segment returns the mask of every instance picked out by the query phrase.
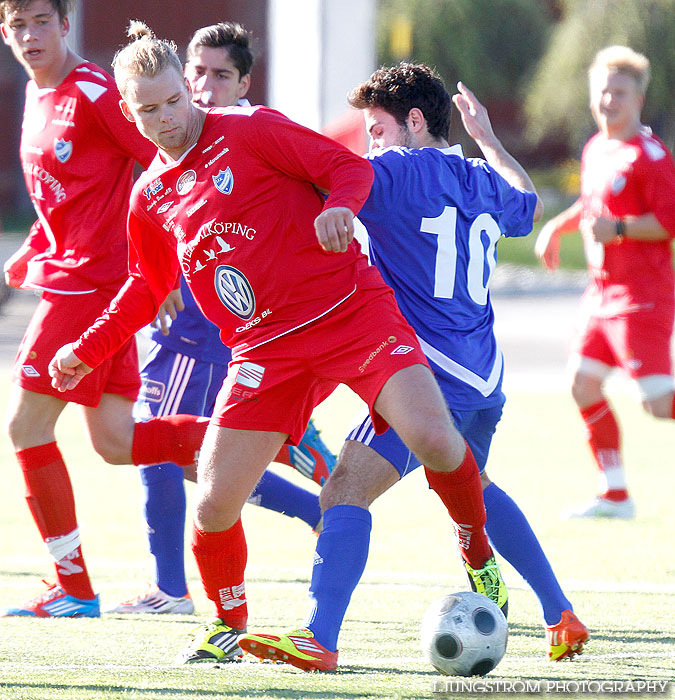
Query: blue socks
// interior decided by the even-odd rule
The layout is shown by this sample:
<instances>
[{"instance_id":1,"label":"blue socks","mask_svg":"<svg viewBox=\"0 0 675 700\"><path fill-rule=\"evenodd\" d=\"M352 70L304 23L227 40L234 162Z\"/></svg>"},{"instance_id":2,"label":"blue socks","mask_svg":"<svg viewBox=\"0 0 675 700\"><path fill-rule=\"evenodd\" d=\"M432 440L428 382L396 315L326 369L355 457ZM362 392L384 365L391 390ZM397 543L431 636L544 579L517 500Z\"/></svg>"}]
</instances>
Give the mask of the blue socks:
<instances>
[{"instance_id":1,"label":"blue socks","mask_svg":"<svg viewBox=\"0 0 675 700\"><path fill-rule=\"evenodd\" d=\"M141 479L145 489L145 517L147 522L150 551L155 558L156 582L161 590L174 597L181 597L187 594L184 558L184 538L186 503L183 468L167 463L159 465L145 466L140 469ZM321 514L317 495L294 484L271 472L266 472L253 493L252 500L262 506L293 517L299 517L314 529L318 525Z\"/></svg>"},{"instance_id":2,"label":"blue socks","mask_svg":"<svg viewBox=\"0 0 675 700\"><path fill-rule=\"evenodd\" d=\"M298 486L272 472L267 469L258 483L249 499L250 503L284 514L290 517L299 517L313 529L318 525L321 515L318 497L316 494Z\"/></svg>"},{"instance_id":3,"label":"blue socks","mask_svg":"<svg viewBox=\"0 0 675 700\"><path fill-rule=\"evenodd\" d=\"M147 522L150 550L155 559L156 569L156 583L163 592L175 597L181 597L187 594L184 560L184 537L186 505L183 468L170 463L158 465L145 466L140 469L141 479L145 489L145 517Z\"/></svg>"},{"instance_id":4,"label":"blue socks","mask_svg":"<svg viewBox=\"0 0 675 700\"><path fill-rule=\"evenodd\" d=\"M487 516L486 529L488 536L496 551L514 567L537 595L547 625L556 625L560 620L563 609L573 610L572 605L564 595L550 564L525 516L511 497L499 488L496 484L492 483L483 492Z\"/></svg>"},{"instance_id":5,"label":"blue socks","mask_svg":"<svg viewBox=\"0 0 675 700\"><path fill-rule=\"evenodd\" d=\"M310 599L313 605L306 625L313 633L317 641L330 651L337 651L337 640L342 622L352 594L360 579L367 561L372 520L369 511L360 507L348 505L336 505L323 513L323 529L317 541L310 590Z\"/></svg>"}]
</instances>

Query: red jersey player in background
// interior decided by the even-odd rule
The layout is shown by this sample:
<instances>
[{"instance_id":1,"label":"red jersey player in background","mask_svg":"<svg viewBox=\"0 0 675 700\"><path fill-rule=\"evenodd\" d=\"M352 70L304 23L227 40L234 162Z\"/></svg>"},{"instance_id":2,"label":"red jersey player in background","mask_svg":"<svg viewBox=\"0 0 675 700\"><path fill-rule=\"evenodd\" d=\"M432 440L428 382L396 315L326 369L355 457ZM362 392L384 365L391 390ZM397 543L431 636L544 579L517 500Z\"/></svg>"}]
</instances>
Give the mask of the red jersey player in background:
<instances>
[{"instance_id":1,"label":"red jersey player in background","mask_svg":"<svg viewBox=\"0 0 675 700\"><path fill-rule=\"evenodd\" d=\"M99 598L94 594L82 553L72 489L67 469L55 440L55 425L67 402L51 385L47 364L64 340L82 332L107 306L127 276L126 217L135 159L147 166L156 150L119 112L119 93L110 74L73 53L66 44L71 0L1 0L0 15L2 37L31 78L27 85L21 144L21 158L26 184L39 218L23 246L5 265L5 279L10 286L39 290L43 294L22 341L14 366L14 383L8 414L9 434L26 482L28 507L55 563L58 583L26 604L4 610L1 614L28 616L99 616ZM117 464L174 461L183 465L192 463L205 429L194 417L179 416L154 419L135 428L131 410L140 385L135 339L130 338L67 399L80 405L93 448L108 462Z\"/></svg>"},{"instance_id":2,"label":"red jersey player in background","mask_svg":"<svg viewBox=\"0 0 675 700\"><path fill-rule=\"evenodd\" d=\"M264 107L201 110L192 103L174 46L154 38L145 24L132 23L129 35L138 37L117 54L114 64L124 112L160 148L154 162L133 188L129 219L131 276L108 310L73 344L62 347L49 365L55 387L68 391L154 316L181 269L203 313L221 328L221 337L234 354L200 453L197 502L192 546L207 596L215 605L216 619L197 630L192 642L177 656L177 663L226 660L242 655L237 640L248 621L245 587L246 544L240 511L264 470L287 439L298 444L314 407L343 382L367 401L378 433L391 424L429 469L431 483L463 530L459 548L472 567L482 569L493 556L484 531L485 517L480 477L473 455L454 426L416 338L398 310L392 292L353 241L353 219L368 195L373 176L371 164L334 142ZM345 506L343 515L324 527L324 540L362 542L370 529L370 522ZM316 651L316 669L330 670L337 666L337 654L322 647L310 634L304 642ZM500 580L496 596L505 596L498 570L490 568ZM359 478L354 478L351 487L360 492ZM318 190L329 192L325 202Z\"/></svg>"},{"instance_id":3,"label":"red jersey player in background","mask_svg":"<svg viewBox=\"0 0 675 700\"><path fill-rule=\"evenodd\" d=\"M559 263L560 235L580 230L583 237L591 280L584 297L585 323L573 349L572 365L574 372L572 393L585 424L588 441L599 470L599 493L593 502L569 513L569 517L596 517L633 518L635 507L628 493L620 447L620 429L602 388L610 370L620 367L637 382L645 410L655 417L675 419L673 384L670 350L674 308L674 280L671 241L675 234L675 161L665 145L641 125L640 117L649 80L649 60L624 46L613 46L598 52L589 71L591 111L600 131L585 144L581 165L581 195L576 203L543 226L534 248L545 266L554 271Z\"/></svg>"}]
</instances>

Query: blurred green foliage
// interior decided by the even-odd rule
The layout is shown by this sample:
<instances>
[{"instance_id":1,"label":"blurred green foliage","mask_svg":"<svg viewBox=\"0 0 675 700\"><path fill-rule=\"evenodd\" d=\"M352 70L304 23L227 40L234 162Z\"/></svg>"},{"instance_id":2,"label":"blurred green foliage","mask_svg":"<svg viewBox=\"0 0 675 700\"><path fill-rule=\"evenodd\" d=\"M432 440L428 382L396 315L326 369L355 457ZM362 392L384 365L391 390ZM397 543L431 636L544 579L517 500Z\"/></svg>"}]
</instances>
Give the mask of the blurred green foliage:
<instances>
[{"instance_id":1,"label":"blurred green foliage","mask_svg":"<svg viewBox=\"0 0 675 700\"><path fill-rule=\"evenodd\" d=\"M560 3L563 10L561 20L555 23L545 54L538 63L534 76L525 82L525 113L528 127L526 133L529 143L536 144L547 138L563 136L572 152L577 154L595 128L588 107L587 71L597 50L613 44L627 45L650 58L652 78L642 119L673 148L675 141L675 92L672 85L675 72L675 0L566 0Z\"/></svg>"},{"instance_id":2,"label":"blurred green foliage","mask_svg":"<svg viewBox=\"0 0 675 700\"><path fill-rule=\"evenodd\" d=\"M587 70L597 50L612 44L625 44L647 55L652 65L652 78L643 117L672 149L675 142L675 91L672 86L675 73L675 0L380 0L378 20L378 61L387 65L403 60L429 63L436 68L446 81L450 90L458 78L469 85L490 110L496 129L507 147L520 156L560 159L579 156L583 144L595 130L588 107ZM410 40L404 39L406 25Z\"/></svg>"},{"instance_id":3,"label":"blurred green foliage","mask_svg":"<svg viewBox=\"0 0 675 700\"><path fill-rule=\"evenodd\" d=\"M479 95L488 95L494 99L508 99L516 92L524 74L528 74L545 51L553 16L546 3L533 0L385 0L380 2L378 41L378 58L381 63L388 64L410 59L434 66L447 82L449 87L461 79ZM410 55L400 55L392 38L391 27L402 19L410 21L412 38Z\"/></svg>"}]
</instances>

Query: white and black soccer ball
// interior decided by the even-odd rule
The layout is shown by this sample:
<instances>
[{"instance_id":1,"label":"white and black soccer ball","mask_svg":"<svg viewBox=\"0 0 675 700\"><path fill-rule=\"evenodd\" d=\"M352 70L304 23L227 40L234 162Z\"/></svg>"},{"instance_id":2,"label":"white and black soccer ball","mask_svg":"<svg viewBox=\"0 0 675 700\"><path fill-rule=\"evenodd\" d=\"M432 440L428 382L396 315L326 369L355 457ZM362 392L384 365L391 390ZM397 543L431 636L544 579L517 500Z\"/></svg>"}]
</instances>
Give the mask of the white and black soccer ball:
<instances>
[{"instance_id":1,"label":"white and black soccer ball","mask_svg":"<svg viewBox=\"0 0 675 700\"><path fill-rule=\"evenodd\" d=\"M497 666L505 654L508 636L508 627L505 617L497 605L485 596L474 592L459 592L444 597L434 602L425 612L421 626L421 641L424 654L432 665L443 675L473 676L484 676Z\"/></svg>"}]
</instances>

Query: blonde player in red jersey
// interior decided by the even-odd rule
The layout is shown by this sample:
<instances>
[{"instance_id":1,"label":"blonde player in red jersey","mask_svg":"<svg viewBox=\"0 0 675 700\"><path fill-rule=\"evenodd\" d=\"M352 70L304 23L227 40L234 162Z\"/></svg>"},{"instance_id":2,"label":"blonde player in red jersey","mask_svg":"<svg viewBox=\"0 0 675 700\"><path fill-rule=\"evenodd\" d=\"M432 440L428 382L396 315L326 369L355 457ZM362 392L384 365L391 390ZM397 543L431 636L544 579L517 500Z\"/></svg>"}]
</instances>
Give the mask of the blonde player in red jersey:
<instances>
[{"instance_id":1,"label":"blonde player in red jersey","mask_svg":"<svg viewBox=\"0 0 675 700\"><path fill-rule=\"evenodd\" d=\"M593 502L568 513L569 517L633 518L635 507L628 493L620 447L619 426L602 388L610 370L619 366L637 383L645 410L657 418L675 419L675 410L670 349L675 301L671 242L675 234L675 163L665 144L641 125L640 117L649 80L649 60L625 46L613 46L598 52L589 71L591 111L599 130L584 147L581 166L581 196L576 203L546 224L541 231L534 248L545 266L554 271L559 264L560 236L580 229L584 242L591 280L584 296L585 321L573 350L572 365L574 372L572 393L585 424L588 441L599 471L599 493Z\"/></svg>"},{"instance_id":2,"label":"blonde player in red jersey","mask_svg":"<svg viewBox=\"0 0 675 700\"><path fill-rule=\"evenodd\" d=\"M0 27L3 39L29 75L21 143L21 160L27 188L39 217L24 245L4 266L7 285L39 290L42 296L22 341L14 366L14 384L8 412L9 435L26 483L28 505L55 564L58 582L30 601L1 611L0 615L50 617L99 616L99 598L94 593L83 557L70 477L55 439L55 424L68 402L51 384L47 363L65 340L84 331L108 305L127 276L126 216L135 160L148 165L156 149L119 113L119 94L112 77L96 65L77 56L66 46L72 0L1 0ZM95 450L108 462L116 464L176 461L183 465L192 463L206 427L190 415L156 419L135 427L131 411L140 384L135 340L129 337L67 400L82 406L83 419Z\"/></svg>"},{"instance_id":3,"label":"blonde player in red jersey","mask_svg":"<svg viewBox=\"0 0 675 700\"><path fill-rule=\"evenodd\" d=\"M485 515L480 478L474 457L454 425L412 329L401 316L392 293L353 240L353 217L367 197L373 176L371 164L338 144L264 107L200 110L192 102L174 46L156 39L141 23L132 23L129 34L136 37L115 59L115 73L126 116L159 147L156 159L135 185L130 207L131 276L108 310L77 341L60 349L49 365L55 387L67 392L154 316L181 269L204 315L221 328L221 337L234 353L200 453L197 502L192 546L208 598L215 604L216 619L196 631L193 641L177 656L177 663L227 660L242 654L237 642L248 618L244 580L246 544L240 511L264 470L287 439L298 444L314 407L343 382L367 401L378 432L391 424L434 475L433 484L455 521L462 524L461 552L473 568L482 569L493 556L484 531ZM370 525L347 516L331 527L360 539ZM337 665L337 655L309 638L323 658L316 667L328 671ZM330 192L325 202L318 190Z\"/></svg>"}]
</instances>

